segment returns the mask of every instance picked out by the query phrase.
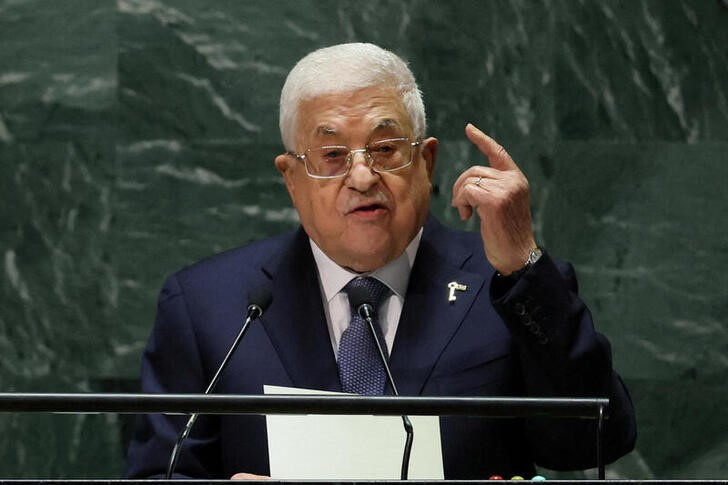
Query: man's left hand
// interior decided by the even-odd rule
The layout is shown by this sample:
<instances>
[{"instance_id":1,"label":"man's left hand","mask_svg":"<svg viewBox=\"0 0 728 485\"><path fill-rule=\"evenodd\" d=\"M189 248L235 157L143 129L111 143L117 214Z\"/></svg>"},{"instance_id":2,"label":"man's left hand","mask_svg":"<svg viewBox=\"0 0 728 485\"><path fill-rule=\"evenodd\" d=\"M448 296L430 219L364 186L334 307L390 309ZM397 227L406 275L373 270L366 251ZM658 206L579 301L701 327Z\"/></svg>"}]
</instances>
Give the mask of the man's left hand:
<instances>
[{"instance_id":1,"label":"man's left hand","mask_svg":"<svg viewBox=\"0 0 728 485\"><path fill-rule=\"evenodd\" d=\"M500 274L507 275L523 268L530 250L536 247L531 221L529 187L527 179L505 149L494 140L473 125L468 123L465 130L467 138L488 158L489 166L473 166L464 171L456 181L453 187L452 206L457 209L462 220L469 219L475 210L480 219L480 230L487 259Z\"/></svg>"}]
</instances>

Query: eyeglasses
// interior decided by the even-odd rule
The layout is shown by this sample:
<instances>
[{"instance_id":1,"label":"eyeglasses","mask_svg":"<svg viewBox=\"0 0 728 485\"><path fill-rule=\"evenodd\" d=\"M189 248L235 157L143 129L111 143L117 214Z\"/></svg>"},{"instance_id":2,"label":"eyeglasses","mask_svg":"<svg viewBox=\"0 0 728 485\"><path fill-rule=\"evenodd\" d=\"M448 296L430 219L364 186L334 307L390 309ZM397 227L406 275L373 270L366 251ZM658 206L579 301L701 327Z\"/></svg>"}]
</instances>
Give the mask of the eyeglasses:
<instances>
[{"instance_id":1,"label":"eyeglasses","mask_svg":"<svg viewBox=\"0 0 728 485\"><path fill-rule=\"evenodd\" d=\"M420 145L420 141L410 142L409 138L392 138L368 143L364 148L352 149L346 146L323 146L316 148L309 148L303 153L288 152L288 154L304 162L308 176L317 179L330 179L344 177L349 173L355 153L363 153L370 168L376 172L394 172L405 168L411 165L413 160L414 147Z\"/></svg>"}]
</instances>

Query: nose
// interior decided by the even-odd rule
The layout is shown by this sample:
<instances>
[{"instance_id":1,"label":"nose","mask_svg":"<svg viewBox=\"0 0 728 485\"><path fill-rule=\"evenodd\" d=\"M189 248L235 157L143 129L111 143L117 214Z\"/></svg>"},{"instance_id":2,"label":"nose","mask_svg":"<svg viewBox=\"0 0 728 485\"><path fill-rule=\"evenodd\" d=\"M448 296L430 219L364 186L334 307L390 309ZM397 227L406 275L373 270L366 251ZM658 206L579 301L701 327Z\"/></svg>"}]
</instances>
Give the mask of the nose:
<instances>
[{"instance_id":1,"label":"nose","mask_svg":"<svg viewBox=\"0 0 728 485\"><path fill-rule=\"evenodd\" d=\"M365 192L378 183L380 178L379 174L373 170L370 166L369 160L364 150L352 150L351 155L351 166L346 180L347 186L361 192Z\"/></svg>"}]
</instances>

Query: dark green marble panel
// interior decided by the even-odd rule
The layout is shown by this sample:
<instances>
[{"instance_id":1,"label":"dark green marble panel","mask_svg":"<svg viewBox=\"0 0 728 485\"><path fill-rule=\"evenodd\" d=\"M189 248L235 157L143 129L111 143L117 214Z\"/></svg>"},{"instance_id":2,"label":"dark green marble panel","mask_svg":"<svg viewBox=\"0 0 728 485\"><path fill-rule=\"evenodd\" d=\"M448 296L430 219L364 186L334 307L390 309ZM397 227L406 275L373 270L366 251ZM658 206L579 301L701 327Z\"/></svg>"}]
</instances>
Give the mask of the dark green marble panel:
<instances>
[{"instance_id":1,"label":"dark green marble panel","mask_svg":"<svg viewBox=\"0 0 728 485\"><path fill-rule=\"evenodd\" d=\"M725 478L728 429L722 410L728 402L723 383L728 375L726 248L728 121L728 6L721 0L607 0L596 2L561 0L370 1L106 0L0 0L0 313L0 382L6 391L134 391L140 355L153 319L156 294L165 275L201 257L296 226L296 217L272 161L281 149L277 127L278 92L290 67L311 49L344 41L372 41L399 52L411 62L425 96L430 132L441 140L432 211L447 224L475 229L475 222L460 223L449 201L451 184L464 167L484 161L462 136L465 123L474 122L497 138L515 158L531 181L534 224L540 243L576 265L583 293L601 330L611 336L616 366L628 382L639 412L640 437L637 450L607 470L615 478ZM2 477L114 477L121 473L128 420L115 416L0 415L0 455Z\"/></svg>"},{"instance_id":2,"label":"dark green marble panel","mask_svg":"<svg viewBox=\"0 0 728 485\"><path fill-rule=\"evenodd\" d=\"M728 261L724 214L728 212L728 199L724 195L728 174L728 143L703 143L692 145L669 143L628 143L566 142L558 145L555 155L561 162L552 176L550 197L542 203L546 221L541 240L560 254L568 254L582 276L582 286L592 309L613 341L617 358L625 367L624 373L631 377L669 379L694 372L718 375L728 370L727 362L722 356L728 348L728 336L722 324L728 316L725 291L728 286L728 276L721 269ZM684 352L686 340L691 342L691 352Z\"/></svg>"},{"instance_id":3,"label":"dark green marble panel","mask_svg":"<svg viewBox=\"0 0 728 485\"><path fill-rule=\"evenodd\" d=\"M3 391L78 391L103 390L95 384L100 375L119 376L117 357L127 351L130 338L115 333L115 316L118 311L118 286L107 245L112 218L116 126L115 117L118 86L116 70L118 47L115 32L116 4L112 1L87 0L70 2L0 1L0 192L3 202L0 208L0 379ZM0 416L0 474L4 478L19 477L118 476L121 468L118 416L4 415Z\"/></svg>"},{"instance_id":4,"label":"dark green marble panel","mask_svg":"<svg viewBox=\"0 0 728 485\"><path fill-rule=\"evenodd\" d=\"M726 299L728 277L722 269L728 263L725 218L728 202L724 194L728 176L728 143L607 143L591 142L559 142L553 156L560 161L547 185L549 195L542 203L543 224L542 243L573 261L580 276L580 288L600 328L611 338L616 367L629 383L637 405L640 436L633 459L638 459L648 476L719 478L725 475L725 464L700 471L694 464L701 460L710 464L728 441L728 417L719 410L728 402L728 392L723 384L728 373L728 307Z\"/></svg>"},{"instance_id":5,"label":"dark green marble panel","mask_svg":"<svg viewBox=\"0 0 728 485\"><path fill-rule=\"evenodd\" d=\"M560 0L553 4L558 13L555 70L557 92L557 121L560 138L574 139L664 140L695 142L701 140L728 140L728 34L725 2L705 0L674 0L666 1L644 0L611 0L587 3L578 9L571 0Z\"/></svg>"}]
</instances>

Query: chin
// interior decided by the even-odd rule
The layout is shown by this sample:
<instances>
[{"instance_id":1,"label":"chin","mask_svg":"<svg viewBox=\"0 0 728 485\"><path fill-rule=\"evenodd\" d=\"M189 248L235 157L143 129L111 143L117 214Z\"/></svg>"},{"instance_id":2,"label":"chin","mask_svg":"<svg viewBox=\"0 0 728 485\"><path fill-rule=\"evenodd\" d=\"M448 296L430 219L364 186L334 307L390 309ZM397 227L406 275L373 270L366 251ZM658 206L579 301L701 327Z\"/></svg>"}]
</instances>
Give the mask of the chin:
<instances>
[{"instance_id":1,"label":"chin","mask_svg":"<svg viewBox=\"0 0 728 485\"><path fill-rule=\"evenodd\" d=\"M347 248L349 255L350 264L347 266L355 271L360 273L373 271L385 265L394 258L391 254L391 250L387 249L375 250L373 251L371 247L361 248L359 252L355 246L351 246Z\"/></svg>"},{"instance_id":2,"label":"chin","mask_svg":"<svg viewBox=\"0 0 728 485\"><path fill-rule=\"evenodd\" d=\"M337 234L329 233L327 237L321 237L320 241L336 241L331 245L319 245L329 257L341 266L360 273L373 271L385 265L398 256L405 249L406 242L398 252L397 247L401 242L393 239L389 228L370 226L359 226L354 228L349 227L344 231Z\"/></svg>"}]
</instances>

